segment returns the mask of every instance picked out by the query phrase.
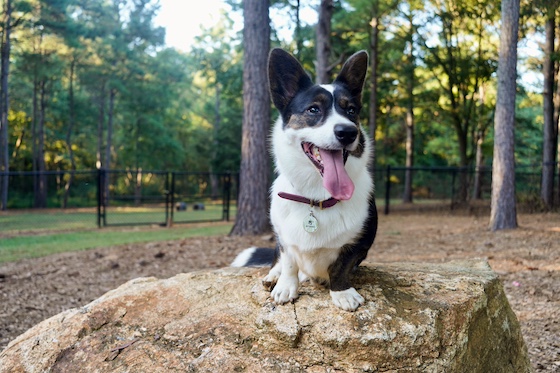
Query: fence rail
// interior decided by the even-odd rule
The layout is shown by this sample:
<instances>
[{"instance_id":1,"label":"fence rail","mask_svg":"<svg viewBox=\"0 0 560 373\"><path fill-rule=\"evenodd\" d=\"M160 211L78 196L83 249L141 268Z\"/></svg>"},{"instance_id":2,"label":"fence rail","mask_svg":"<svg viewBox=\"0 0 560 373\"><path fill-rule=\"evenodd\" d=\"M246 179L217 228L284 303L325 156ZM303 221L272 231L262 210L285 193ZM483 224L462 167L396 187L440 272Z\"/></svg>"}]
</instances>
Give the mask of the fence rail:
<instances>
[{"instance_id":1,"label":"fence rail","mask_svg":"<svg viewBox=\"0 0 560 373\"><path fill-rule=\"evenodd\" d=\"M7 211L0 213L0 232L17 230L66 229L69 221L73 219L71 227L77 226L82 228L114 226L141 225L154 225L169 226L175 223L183 223L227 221L235 214L236 208L235 204L237 193L237 173L198 173L134 170L101 170L83 171L11 172L7 174L9 185ZM35 214L38 219L32 219L33 228L25 227L23 215ZM6 177L6 173L0 173L0 178Z\"/></svg>"},{"instance_id":2,"label":"fence rail","mask_svg":"<svg viewBox=\"0 0 560 373\"><path fill-rule=\"evenodd\" d=\"M0 236L5 232L25 230L58 230L148 224L166 226L178 223L228 221L235 216L238 185L238 173L217 173L152 171L140 170L101 170L29 172L23 171L0 173L0 179L8 177L9 186L7 212L0 212ZM479 169L450 167L395 167L387 166L374 170L378 206L387 214L396 208L411 206L416 210L430 209L434 207L455 209L466 201L478 200L489 206L491 191L491 168L485 167ZM519 203L538 209L541 204L540 199L541 167L516 167L516 198ZM554 185L554 206L559 207L558 170L555 166ZM407 177L411 179L411 195L413 204L404 203Z\"/></svg>"}]
</instances>

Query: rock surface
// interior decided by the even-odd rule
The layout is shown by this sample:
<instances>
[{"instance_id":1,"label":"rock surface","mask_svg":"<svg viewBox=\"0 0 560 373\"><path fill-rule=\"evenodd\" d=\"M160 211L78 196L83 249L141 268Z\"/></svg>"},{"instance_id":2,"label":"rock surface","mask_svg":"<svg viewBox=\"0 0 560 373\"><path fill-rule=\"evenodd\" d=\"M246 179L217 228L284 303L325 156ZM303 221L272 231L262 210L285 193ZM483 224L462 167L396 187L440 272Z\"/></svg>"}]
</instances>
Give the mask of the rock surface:
<instances>
[{"instance_id":1,"label":"rock surface","mask_svg":"<svg viewBox=\"0 0 560 373\"><path fill-rule=\"evenodd\" d=\"M193 372L335 372L531 372L530 365L518 322L507 301L501 282L485 261L472 260L435 264L400 263L362 266L355 274L354 283L367 302L354 313L339 310L332 304L328 291L304 284L297 302L281 306L274 305L259 282L266 270L229 268L183 274L168 279L142 278L128 282L84 307L66 311L40 323L11 342L0 355L0 372L163 372L170 371Z\"/></svg>"}]
</instances>

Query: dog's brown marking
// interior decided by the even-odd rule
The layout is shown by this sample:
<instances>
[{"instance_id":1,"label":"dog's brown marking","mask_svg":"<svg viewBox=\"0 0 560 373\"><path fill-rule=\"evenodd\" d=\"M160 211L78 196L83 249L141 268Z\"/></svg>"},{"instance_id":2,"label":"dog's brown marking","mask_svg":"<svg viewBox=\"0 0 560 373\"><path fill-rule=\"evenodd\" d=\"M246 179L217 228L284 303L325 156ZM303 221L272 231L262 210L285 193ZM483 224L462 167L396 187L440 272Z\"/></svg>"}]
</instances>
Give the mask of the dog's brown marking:
<instances>
[{"instance_id":1,"label":"dog's brown marking","mask_svg":"<svg viewBox=\"0 0 560 373\"><path fill-rule=\"evenodd\" d=\"M362 130L359 130L358 133L359 141L357 146L355 150L349 153L353 156L357 158L360 158L363 154L365 150L365 141L364 134Z\"/></svg>"}]
</instances>

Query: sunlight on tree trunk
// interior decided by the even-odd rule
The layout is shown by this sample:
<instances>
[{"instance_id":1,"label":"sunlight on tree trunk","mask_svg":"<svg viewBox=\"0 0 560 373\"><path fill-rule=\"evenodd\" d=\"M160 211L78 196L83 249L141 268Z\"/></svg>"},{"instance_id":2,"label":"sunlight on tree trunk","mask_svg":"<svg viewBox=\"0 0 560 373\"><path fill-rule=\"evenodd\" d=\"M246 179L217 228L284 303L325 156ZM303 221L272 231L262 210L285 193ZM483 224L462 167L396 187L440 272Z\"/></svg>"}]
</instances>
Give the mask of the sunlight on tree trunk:
<instances>
[{"instance_id":1,"label":"sunlight on tree trunk","mask_svg":"<svg viewBox=\"0 0 560 373\"><path fill-rule=\"evenodd\" d=\"M515 192L514 128L515 116L517 46L520 0L503 0L501 5L502 13L502 23L500 33L500 47L499 51L498 76L497 99L494 124L495 134L494 147L490 227L491 231L516 228L517 224Z\"/></svg>"},{"instance_id":2,"label":"sunlight on tree trunk","mask_svg":"<svg viewBox=\"0 0 560 373\"><path fill-rule=\"evenodd\" d=\"M375 169L376 159L376 142L377 120L378 101L377 97L378 83L378 68L379 58L378 54L379 36L379 1L374 1L372 5L372 16L370 24L371 28L370 45L371 52L370 67L370 86L371 92L369 102L369 132L372 142L372 156L373 160L371 164L374 170Z\"/></svg>"},{"instance_id":3,"label":"sunlight on tree trunk","mask_svg":"<svg viewBox=\"0 0 560 373\"><path fill-rule=\"evenodd\" d=\"M557 123L554 122L554 51L555 29L556 26L554 12L547 18L545 29L546 31L545 54L543 65L544 84L543 89L543 151L542 166L541 189L541 199L546 209L552 208L554 196L554 181L555 165L557 145Z\"/></svg>"},{"instance_id":4,"label":"sunlight on tree trunk","mask_svg":"<svg viewBox=\"0 0 560 373\"><path fill-rule=\"evenodd\" d=\"M244 51L243 92L244 110L242 136L242 154L240 170L240 185L236 221L230 235L242 235L261 234L270 230L270 226L268 214L269 162L268 142L270 115L270 98L268 90L267 65L268 54L270 47L270 26L268 10L268 0L245 0L243 4L244 8Z\"/></svg>"}]
</instances>

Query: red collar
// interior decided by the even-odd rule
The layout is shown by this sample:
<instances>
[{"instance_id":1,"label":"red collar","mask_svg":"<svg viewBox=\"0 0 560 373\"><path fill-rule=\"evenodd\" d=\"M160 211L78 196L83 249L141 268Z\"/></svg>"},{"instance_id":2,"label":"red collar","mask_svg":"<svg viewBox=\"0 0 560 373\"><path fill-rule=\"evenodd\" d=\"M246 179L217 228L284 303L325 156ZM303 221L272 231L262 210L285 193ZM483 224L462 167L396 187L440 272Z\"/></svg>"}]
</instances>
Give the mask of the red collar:
<instances>
[{"instance_id":1,"label":"red collar","mask_svg":"<svg viewBox=\"0 0 560 373\"><path fill-rule=\"evenodd\" d=\"M316 206L320 208L320 209L324 209L332 207L337 204L339 200L332 197L328 199L319 201L315 200L311 200L305 197L287 193L283 192L279 192L278 195L279 197L293 201L307 204L311 206Z\"/></svg>"}]
</instances>

